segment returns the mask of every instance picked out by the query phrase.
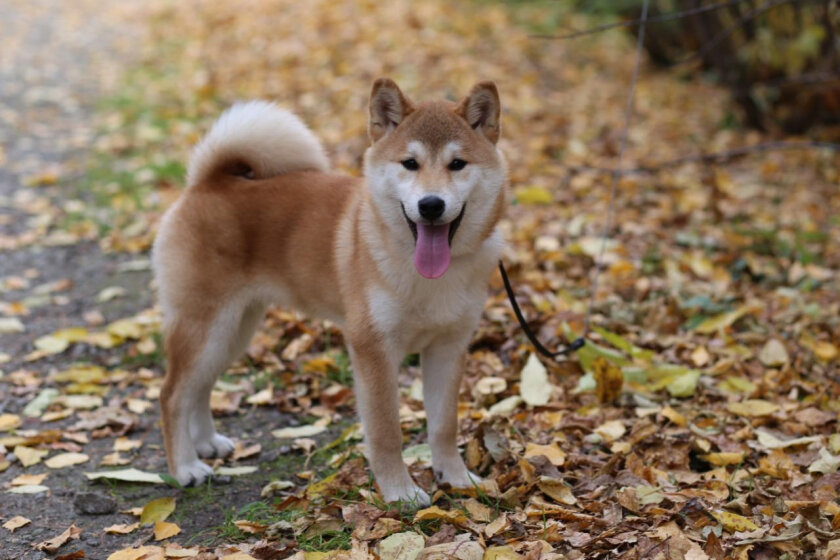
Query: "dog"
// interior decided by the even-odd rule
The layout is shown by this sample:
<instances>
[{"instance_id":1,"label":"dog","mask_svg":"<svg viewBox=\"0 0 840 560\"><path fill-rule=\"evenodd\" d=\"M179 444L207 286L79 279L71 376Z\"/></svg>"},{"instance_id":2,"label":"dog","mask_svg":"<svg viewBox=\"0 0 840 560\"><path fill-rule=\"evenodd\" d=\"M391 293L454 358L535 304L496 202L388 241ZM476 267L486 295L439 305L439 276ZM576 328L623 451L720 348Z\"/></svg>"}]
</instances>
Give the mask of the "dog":
<instances>
[{"instance_id":1,"label":"dog","mask_svg":"<svg viewBox=\"0 0 840 560\"><path fill-rule=\"evenodd\" d=\"M170 473L182 486L202 484L213 472L201 459L232 453L235 443L216 431L209 402L215 380L246 348L268 305L277 304L334 322L342 328L352 364L357 406L361 419L369 463L383 500L430 504L429 495L413 481L401 457L402 436L398 411L398 369L406 354L420 353L428 436L436 478L455 487L471 487L481 479L467 470L457 448L457 407L462 358L477 326L487 295L490 275L502 252L503 238L497 226L507 204L507 167L497 143L500 133L500 99L494 82L477 83L459 104L443 100L413 104L390 78L374 82L369 103L369 147L364 154L364 179L333 174L318 139L297 116L268 102L254 101L234 105L224 113L194 149L187 171L187 189L162 218L153 249L153 263L162 311L167 370L160 396L165 446Z\"/></svg>"}]
</instances>

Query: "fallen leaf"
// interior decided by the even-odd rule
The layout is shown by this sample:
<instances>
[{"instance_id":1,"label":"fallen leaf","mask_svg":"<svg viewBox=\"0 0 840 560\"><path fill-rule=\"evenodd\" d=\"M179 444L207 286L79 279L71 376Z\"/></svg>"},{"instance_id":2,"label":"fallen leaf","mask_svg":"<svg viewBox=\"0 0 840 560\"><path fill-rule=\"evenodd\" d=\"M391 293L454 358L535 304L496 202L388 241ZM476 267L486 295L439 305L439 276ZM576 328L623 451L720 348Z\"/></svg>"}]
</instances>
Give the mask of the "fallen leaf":
<instances>
[{"instance_id":1,"label":"fallen leaf","mask_svg":"<svg viewBox=\"0 0 840 560\"><path fill-rule=\"evenodd\" d=\"M776 412L781 408L777 404L762 400L754 399L748 399L740 402L731 402L726 405L727 410L736 415L748 417L757 417L766 416Z\"/></svg>"},{"instance_id":2,"label":"fallen leaf","mask_svg":"<svg viewBox=\"0 0 840 560\"><path fill-rule=\"evenodd\" d=\"M176 502L174 497L162 497L148 502L143 508L140 518L141 524L149 524L166 520L170 514L174 511Z\"/></svg>"},{"instance_id":3,"label":"fallen leaf","mask_svg":"<svg viewBox=\"0 0 840 560\"><path fill-rule=\"evenodd\" d=\"M55 551L62 546L69 540L74 539L78 539L82 531L74 525L71 525L70 527L60 534L52 538L33 545L37 550L39 550L51 553Z\"/></svg>"},{"instance_id":4,"label":"fallen leaf","mask_svg":"<svg viewBox=\"0 0 840 560\"><path fill-rule=\"evenodd\" d=\"M6 413L1 415L0 416L0 432L5 432L13 430L21 425L21 420L19 416L15 414Z\"/></svg>"},{"instance_id":5,"label":"fallen leaf","mask_svg":"<svg viewBox=\"0 0 840 560\"><path fill-rule=\"evenodd\" d=\"M819 458L810 465L808 469L809 472L816 472L824 474L827 474L835 472L840 468L840 456L832 456L824 446L819 451Z\"/></svg>"},{"instance_id":6,"label":"fallen leaf","mask_svg":"<svg viewBox=\"0 0 840 560\"><path fill-rule=\"evenodd\" d=\"M48 473L44 473L42 474L22 474L14 478L10 483L13 486L33 485L41 484L48 475Z\"/></svg>"},{"instance_id":7,"label":"fallen leaf","mask_svg":"<svg viewBox=\"0 0 840 560\"><path fill-rule=\"evenodd\" d=\"M25 517L21 516L15 516L4 523L3 527L11 532L13 532L17 529L31 523L31 520Z\"/></svg>"},{"instance_id":8,"label":"fallen leaf","mask_svg":"<svg viewBox=\"0 0 840 560\"><path fill-rule=\"evenodd\" d=\"M711 514L724 528L727 532L732 533L757 530L758 526L750 519L741 515L721 510L711 512Z\"/></svg>"},{"instance_id":9,"label":"fallen leaf","mask_svg":"<svg viewBox=\"0 0 840 560\"><path fill-rule=\"evenodd\" d=\"M53 469L57 469L79 464L89 461L89 456L82 453L63 453L54 456L44 461L46 466Z\"/></svg>"},{"instance_id":10,"label":"fallen leaf","mask_svg":"<svg viewBox=\"0 0 840 560\"><path fill-rule=\"evenodd\" d=\"M136 522L131 524L117 524L109 526L104 529L105 532L111 534L128 534L133 532L140 527L140 522Z\"/></svg>"},{"instance_id":11,"label":"fallen leaf","mask_svg":"<svg viewBox=\"0 0 840 560\"><path fill-rule=\"evenodd\" d=\"M545 456L554 466L561 466L565 463L566 456L565 452L555 443L545 445L541 445L530 442L527 442L524 455L525 459L537 456Z\"/></svg>"},{"instance_id":12,"label":"fallen leaf","mask_svg":"<svg viewBox=\"0 0 840 560\"><path fill-rule=\"evenodd\" d=\"M327 428L325 426L307 425L296 427L291 427L275 430L271 432L274 437L280 439L290 439L310 437L324 432Z\"/></svg>"},{"instance_id":13,"label":"fallen leaf","mask_svg":"<svg viewBox=\"0 0 840 560\"><path fill-rule=\"evenodd\" d=\"M624 377L620 368L616 365L603 357L597 357L592 364L593 374L596 385L596 392L599 402L604 403L610 403L616 400L620 395L623 387Z\"/></svg>"},{"instance_id":14,"label":"fallen leaf","mask_svg":"<svg viewBox=\"0 0 840 560\"><path fill-rule=\"evenodd\" d=\"M769 339L762 348L758 355L759 360L766 366L771 367L777 367L789 363L789 355L784 345L778 339Z\"/></svg>"},{"instance_id":15,"label":"fallen leaf","mask_svg":"<svg viewBox=\"0 0 840 560\"><path fill-rule=\"evenodd\" d=\"M13 487L7 491L8 493L21 494L36 494L49 491L51 489L46 486L34 484L29 485L25 485Z\"/></svg>"},{"instance_id":16,"label":"fallen leaf","mask_svg":"<svg viewBox=\"0 0 840 560\"><path fill-rule=\"evenodd\" d=\"M14 454L25 468L38 463L49 453L47 450L35 449L23 446L16 446L13 451Z\"/></svg>"},{"instance_id":17,"label":"fallen leaf","mask_svg":"<svg viewBox=\"0 0 840 560\"><path fill-rule=\"evenodd\" d=\"M156 521L154 524L154 539L157 541L163 540L179 534L181 531L180 527L174 523L163 521ZM142 516L141 521L142 523Z\"/></svg>"},{"instance_id":18,"label":"fallen leaf","mask_svg":"<svg viewBox=\"0 0 840 560\"><path fill-rule=\"evenodd\" d=\"M787 440L779 438L765 430L759 429L755 431L759 445L767 449L778 449L800 445L804 445L821 441L821 436L811 436L788 439Z\"/></svg>"},{"instance_id":19,"label":"fallen leaf","mask_svg":"<svg viewBox=\"0 0 840 560\"><path fill-rule=\"evenodd\" d=\"M142 471L132 468L127 469L93 472L84 474L88 479L93 480L101 478L134 482L164 483L163 479L157 474Z\"/></svg>"},{"instance_id":20,"label":"fallen leaf","mask_svg":"<svg viewBox=\"0 0 840 560\"><path fill-rule=\"evenodd\" d=\"M520 389L520 394L524 402L532 406L541 406L547 404L551 395L552 387L549 381L546 369L533 352L529 356L524 367L521 372Z\"/></svg>"},{"instance_id":21,"label":"fallen leaf","mask_svg":"<svg viewBox=\"0 0 840 560\"><path fill-rule=\"evenodd\" d=\"M414 517L414 522L432 520L442 520L458 524L461 524L467 521L466 517L462 512L455 510L443 510L437 506L433 506L417 511Z\"/></svg>"},{"instance_id":22,"label":"fallen leaf","mask_svg":"<svg viewBox=\"0 0 840 560\"><path fill-rule=\"evenodd\" d=\"M709 463L716 466L724 466L741 464L744 460L744 453L732 452L721 452L719 453L712 453L699 455L700 458Z\"/></svg>"},{"instance_id":23,"label":"fallen leaf","mask_svg":"<svg viewBox=\"0 0 840 560\"><path fill-rule=\"evenodd\" d=\"M393 534L380 541L376 548L377 553L381 560L416 560L425 546L425 540L423 536L413 532L402 532Z\"/></svg>"}]
</instances>

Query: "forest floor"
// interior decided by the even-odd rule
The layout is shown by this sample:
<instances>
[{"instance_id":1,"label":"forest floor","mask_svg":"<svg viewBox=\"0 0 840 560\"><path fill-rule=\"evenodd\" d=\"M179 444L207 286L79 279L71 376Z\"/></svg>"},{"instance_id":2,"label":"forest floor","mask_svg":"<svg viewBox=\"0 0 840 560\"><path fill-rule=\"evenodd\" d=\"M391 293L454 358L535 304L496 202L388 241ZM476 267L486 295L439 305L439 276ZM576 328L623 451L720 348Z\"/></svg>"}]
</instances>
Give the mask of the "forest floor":
<instances>
[{"instance_id":1,"label":"forest floor","mask_svg":"<svg viewBox=\"0 0 840 560\"><path fill-rule=\"evenodd\" d=\"M464 495L432 483L417 359L408 357L400 374L405 458L416 481L434 494L435 506L415 513L383 505L364 462L352 394L352 374L338 329L290 310L271 309L245 357L225 374L212 396L221 431L239 442L234 457L216 463L219 476L202 488L178 489L165 474L157 400L165 367L148 255L161 213L179 194L190 148L225 107L239 98L269 98L295 110L323 140L337 171L358 175L366 142L367 97L374 78L390 75L411 98L460 98L476 80L495 80L503 102L502 148L509 162L513 200L502 226L509 241L505 256L524 310L541 337L556 346L582 332L608 201L611 169L616 162L635 51L632 37L619 29L566 41L535 39L530 34L590 26L592 19L546 3L441 2L155 2L131 8L99 0L7 2L0 27L0 398L0 558L230 558L338 557L585 558L705 559L840 558L840 242L840 156L820 149L765 152L716 164L695 162L621 177L587 346L564 362L535 362L495 276L482 321L466 361L460 412L460 438L467 463L487 481ZM788 139L741 128L726 90L679 70L663 72L643 61L623 168L650 166L682 156Z\"/></svg>"}]
</instances>

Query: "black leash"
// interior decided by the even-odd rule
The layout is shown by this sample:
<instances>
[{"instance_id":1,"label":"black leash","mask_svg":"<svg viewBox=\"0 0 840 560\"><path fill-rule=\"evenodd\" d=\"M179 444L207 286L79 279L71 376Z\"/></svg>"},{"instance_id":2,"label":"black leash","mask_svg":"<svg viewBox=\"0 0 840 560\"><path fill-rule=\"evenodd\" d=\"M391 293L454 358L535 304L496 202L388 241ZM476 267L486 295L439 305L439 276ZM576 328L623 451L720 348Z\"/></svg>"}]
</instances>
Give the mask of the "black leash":
<instances>
[{"instance_id":1,"label":"black leash","mask_svg":"<svg viewBox=\"0 0 840 560\"><path fill-rule=\"evenodd\" d=\"M609 205L604 228L600 250L596 260L591 283L591 289L583 334L559 351L551 352L538 340L528 325L516 300L514 292L502 261L499 261L499 268L507 294L519 323L527 337L536 350L545 356L553 359L567 355L583 347L586 341L585 337L589 334L592 310L594 305L600 271L614 212L614 204L616 188L622 165L622 160L627 141L627 136L636 86L640 65L642 49L648 12L649 0L644 0L636 46L636 55L630 89L625 110L625 119L622 133L617 165L612 174Z\"/></svg>"},{"instance_id":2,"label":"black leash","mask_svg":"<svg viewBox=\"0 0 840 560\"><path fill-rule=\"evenodd\" d=\"M526 321L516 300L514 292L502 261L500 260L498 264L507 294L519 323L525 334L536 350L547 357L554 359L566 355L583 347L585 343L585 337L580 337L573 341L564 348L553 353L549 350L539 341L531 330Z\"/></svg>"}]
</instances>

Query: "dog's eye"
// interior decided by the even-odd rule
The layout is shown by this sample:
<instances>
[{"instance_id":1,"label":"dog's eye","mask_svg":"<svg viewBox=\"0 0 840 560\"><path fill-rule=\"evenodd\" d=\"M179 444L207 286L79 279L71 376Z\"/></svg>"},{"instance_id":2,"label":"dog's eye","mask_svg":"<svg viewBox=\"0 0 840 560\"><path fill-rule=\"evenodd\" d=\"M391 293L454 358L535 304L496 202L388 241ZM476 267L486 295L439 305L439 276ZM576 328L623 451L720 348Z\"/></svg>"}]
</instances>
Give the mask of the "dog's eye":
<instances>
[{"instance_id":1,"label":"dog's eye","mask_svg":"<svg viewBox=\"0 0 840 560\"><path fill-rule=\"evenodd\" d=\"M412 171L415 171L419 169L419 163L413 158L404 160L401 162L405 169Z\"/></svg>"},{"instance_id":2,"label":"dog's eye","mask_svg":"<svg viewBox=\"0 0 840 560\"><path fill-rule=\"evenodd\" d=\"M466 161L457 158L452 160L448 166L448 169L452 171L458 171L463 169L467 165Z\"/></svg>"}]
</instances>

